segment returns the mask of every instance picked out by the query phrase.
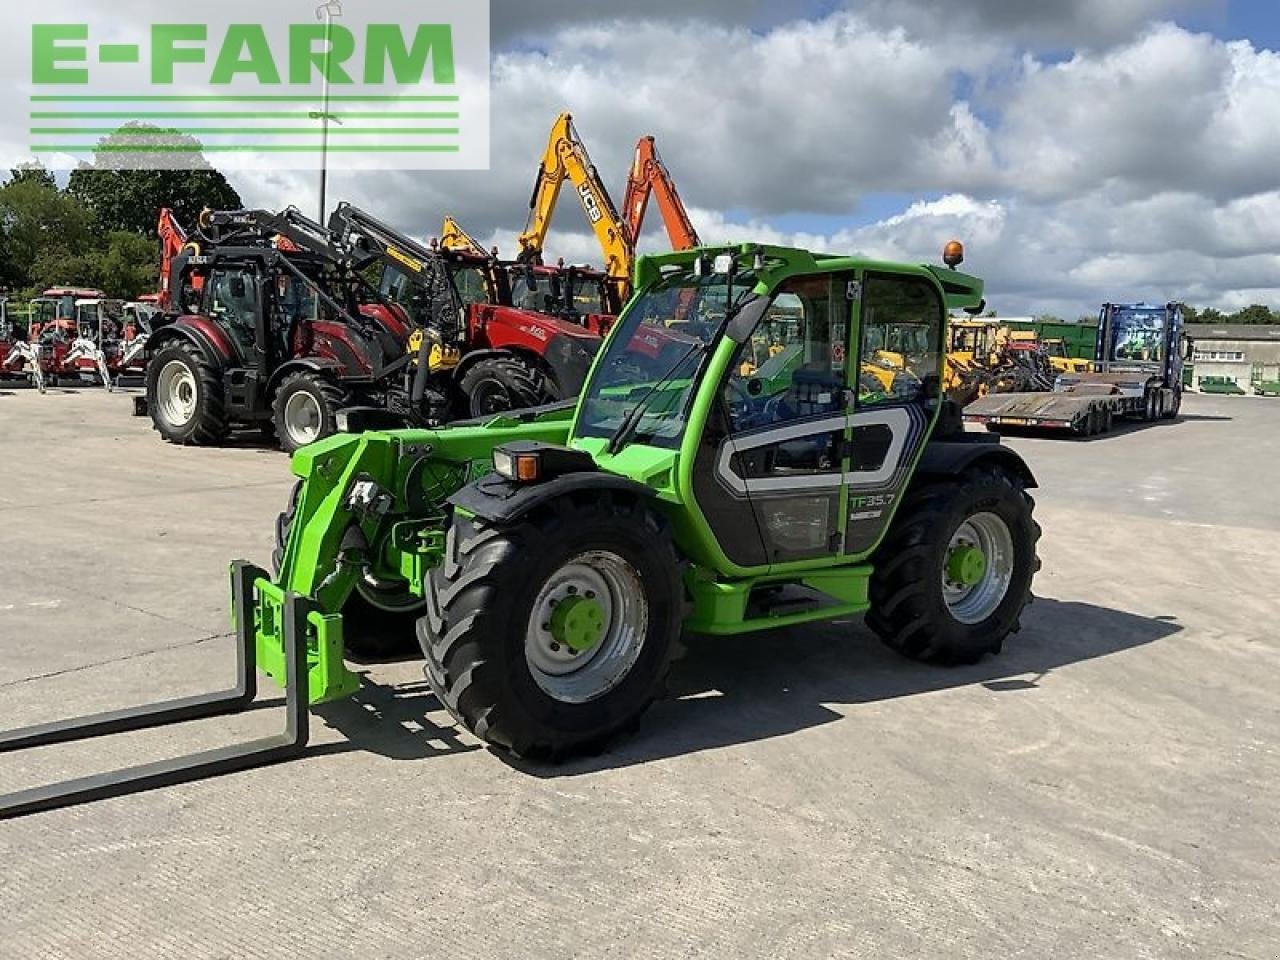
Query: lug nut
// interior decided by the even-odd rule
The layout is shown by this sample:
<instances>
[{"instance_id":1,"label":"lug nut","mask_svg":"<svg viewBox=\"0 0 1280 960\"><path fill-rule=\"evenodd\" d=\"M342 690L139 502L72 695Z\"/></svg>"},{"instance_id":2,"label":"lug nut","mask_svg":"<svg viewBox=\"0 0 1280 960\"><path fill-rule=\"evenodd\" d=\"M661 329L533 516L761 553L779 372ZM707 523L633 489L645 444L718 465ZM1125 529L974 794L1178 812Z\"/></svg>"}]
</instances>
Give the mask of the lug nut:
<instances>
[{"instance_id":1,"label":"lug nut","mask_svg":"<svg viewBox=\"0 0 1280 960\"><path fill-rule=\"evenodd\" d=\"M561 652L561 645L557 642L552 642L550 645L550 650L555 653Z\"/></svg>"}]
</instances>

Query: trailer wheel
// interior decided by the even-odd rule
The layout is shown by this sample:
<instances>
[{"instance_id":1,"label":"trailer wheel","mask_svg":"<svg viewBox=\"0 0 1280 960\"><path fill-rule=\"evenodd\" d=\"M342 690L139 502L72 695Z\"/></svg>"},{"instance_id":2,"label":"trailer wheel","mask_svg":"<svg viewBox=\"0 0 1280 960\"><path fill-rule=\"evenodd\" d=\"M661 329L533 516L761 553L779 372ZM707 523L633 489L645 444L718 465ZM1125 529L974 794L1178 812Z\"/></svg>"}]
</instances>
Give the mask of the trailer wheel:
<instances>
[{"instance_id":1,"label":"trailer wheel","mask_svg":"<svg viewBox=\"0 0 1280 960\"><path fill-rule=\"evenodd\" d=\"M285 377L277 390L273 403L273 423L281 449L290 454L303 446L337 433L337 412L350 404L347 391L327 377L312 372L300 371Z\"/></svg>"},{"instance_id":2,"label":"trailer wheel","mask_svg":"<svg viewBox=\"0 0 1280 960\"><path fill-rule=\"evenodd\" d=\"M147 407L155 428L167 442L183 445L213 445L224 439L231 427L226 413L220 372L194 344L180 341L161 348L152 358L147 368Z\"/></svg>"},{"instance_id":3,"label":"trailer wheel","mask_svg":"<svg viewBox=\"0 0 1280 960\"><path fill-rule=\"evenodd\" d=\"M946 664L967 664L1001 650L1005 639L1020 628L1020 615L1031 599L1031 582L1040 565L1035 550L1041 532L1033 517L1034 505L1020 478L1001 467L972 469L954 481L925 484L909 494L887 538L874 556L867 624L891 648L911 659Z\"/></svg>"},{"instance_id":4,"label":"trailer wheel","mask_svg":"<svg viewBox=\"0 0 1280 960\"><path fill-rule=\"evenodd\" d=\"M502 356L481 360L468 369L462 378L460 388L465 397L470 418L479 418L492 416L503 412L537 406L549 399L551 393L546 376L530 364L514 356Z\"/></svg>"},{"instance_id":5,"label":"trailer wheel","mask_svg":"<svg viewBox=\"0 0 1280 960\"><path fill-rule=\"evenodd\" d=\"M426 617L419 621L419 637L427 662L426 675L439 700L463 726L485 741L525 758L556 761L572 754L600 749L614 735L635 725L652 701L660 696L680 635L684 601L680 564L665 522L645 506L602 498L588 503L559 502L554 508L507 528L456 514L449 533L444 563L430 574Z\"/></svg>"},{"instance_id":6,"label":"trailer wheel","mask_svg":"<svg viewBox=\"0 0 1280 960\"><path fill-rule=\"evenodd\" d=\"M361 660L381 660L400 657L414 649L414 624L423 607L423 600L416 598L409 599L403 594L387 595L359 582L343 608L344 646L355 658ZM289 537L304 483L300 480L293 487L285 510L278 515L275 526L275 539L272 554L273 572L278 575L282 566Z\"/></svg>"}]
</instances>

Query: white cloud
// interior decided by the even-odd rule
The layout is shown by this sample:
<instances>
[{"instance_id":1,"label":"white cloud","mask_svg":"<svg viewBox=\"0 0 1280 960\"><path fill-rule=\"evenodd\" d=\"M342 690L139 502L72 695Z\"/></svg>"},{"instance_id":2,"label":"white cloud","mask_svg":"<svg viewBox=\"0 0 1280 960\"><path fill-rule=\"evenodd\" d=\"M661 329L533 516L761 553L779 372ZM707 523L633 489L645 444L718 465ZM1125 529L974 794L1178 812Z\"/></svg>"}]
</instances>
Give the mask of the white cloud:
<instances>
[{"instance_id":1,"label":"white cloud","mask_svg":"<svg viewBox=\"0 0 1280 960\"><path fill-rule=\"evenodd\" d=\"M538 37L494 55L492 171L476 173L333 175L330 197L355 201L422 237L434 234L444 213L456 214L480 238L510 251L525 219L530 188L553 116L569 108L616 200L638 135L653 133L707 241L754 239L899 259L936 261L942 243L956 235L967 242L970 268L987 279L990 300L1003 312L1090 313L1102 299L1175 298L1234 307L1244 299L1280 303L1280 54L1150 20L1175 14L1196 0L1085 0L1051 3L980 0L949 4L944 18L926 0L866 0L817 20L792 19L820 5L814 0L743 6L734 2L574 5L550 0L537 4L494 4L498 37ZM248 203L315 208L315 176L280 173L235 179ZM577 204L566 194L547 249L577 263L601 258ZM932 197L865 225L864 200L884 195ZM654 215L642 246L651 250L663 244ZM1039 54L1059 41L1075 51L1064 59ZM796 231L810 214L823 233Z\"/></svg>"}]
</instances>

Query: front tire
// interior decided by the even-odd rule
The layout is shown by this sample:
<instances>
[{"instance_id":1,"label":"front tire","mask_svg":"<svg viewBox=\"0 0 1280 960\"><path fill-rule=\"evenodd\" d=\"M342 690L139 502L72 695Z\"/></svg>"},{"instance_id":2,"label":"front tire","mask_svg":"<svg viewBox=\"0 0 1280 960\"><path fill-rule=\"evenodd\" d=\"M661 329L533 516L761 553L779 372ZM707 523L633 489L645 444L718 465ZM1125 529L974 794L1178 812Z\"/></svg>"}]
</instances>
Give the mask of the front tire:
<instances>
[{"instance_id":1,"label":"front tire","mask_svg":"<svg viewBox=\"0 0 1280 960\"><path fill-rule=\"evenodd\" d=\"M664 520L642 505L602 499L586 503L562 502L510 527L491 526L477 519L455 516L448 538L445 562L429 576L427 614L419 623L419 637L427 662L426 675L440 702L475 736L522 757L554 761L576 753L596 751L621 731L635 725L650 703L661 695L681 629L684 604L681 567Z\"/></svg>"},{"instance_id":2,"label":"front tire","mask_svg":"<svg viewBox=\"0 0 1280 960\"><path fill-rule=\"evenodd\" d=\"M182 445L214 445L225 439L231 427L225 408L221 373L200 349L188 342L180 341L164 347L153 356L147 368L147 405L155 428L167 442Z\"/></svg>"},{"instance_id":3,"label":"front tire","mask_svg":"<svg viewBox=\"0 0 1280 960\"><path fill-rule=\"evenodd\" d=\"M357 583L342 610L345 648L358 661L397 659L414 650L414 626L423 606L422 600L406 593L389 594L375 589L361 581ZM273 573L280 574L304 482L298 481L292 490L285 510L277 516L272 557Z\"/></svg>"},{"instance_id":4,"label":"front tire","mask_svg":"<svg viewBox=\"0 0 1280 960\"><path fill-rule=\"evenodd\" d=\"M319 374L307 372L296 372L285 377L276 393L273 404L273 422L280 448L290 455L301 447L337 433L337 412L350 405L347 392L331 380Z\"/></svg>"},{"instance_id":5,"label":"front tire","mask_svg":"<svg viewBox=\"0 0 1280 960\"><path fill-rule=\"evenodd\" d=\"M537 369L516 357L501 356L479 361L464 374L460 384L461 391L466 400L469 418L481 418L496 415L507 411L523 409L540 405L554 398L548 379Z\"/></svg>"},{"instance_id":6,"label":"front tire","mask_svg":"<svg viewBox=\"0 0 1280 960\"><path fill-rule=\"evenodd\" d=\"M1020 616L1031 599L1031 582L1040 565L1035 552L1040 530L1032 515L1033 505L1021 479L1004 468L971 469L956 480L925 484L908 495L888 536L874 557L867 623L889 647L911 659L952 665L974 663L987 653L999 653L1006 638L1020 628Z\"/></svg>"}]
</instances>

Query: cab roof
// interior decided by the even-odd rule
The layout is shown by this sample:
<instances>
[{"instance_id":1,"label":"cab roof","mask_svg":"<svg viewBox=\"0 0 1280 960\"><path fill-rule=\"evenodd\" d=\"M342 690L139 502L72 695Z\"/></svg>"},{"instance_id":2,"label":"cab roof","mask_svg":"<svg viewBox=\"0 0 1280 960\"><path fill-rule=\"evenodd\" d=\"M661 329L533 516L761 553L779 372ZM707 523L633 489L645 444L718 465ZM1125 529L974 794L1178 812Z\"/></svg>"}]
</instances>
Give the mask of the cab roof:
<instances>
[{"instance_id":1,"label":"cab roof","mask_svg":"<svg viewBox=\"0 0 1280 960\"><path fill-rule=\"evenodd\" d=\"M942 289L947 309L973 310L982 306L984 285L981 279L941 265L896 263L858 256L811 252L803 249L773 245L745 243L734 245L705 247L639 258L636 269L635 284L637 289L656 281L667 268L689 267L699 258L731 254L750 263L758 257L762 257L765 265L758 273L760 282L772 288L791 276L811 273L842 272L855 270L894 273L917 276L937 282Z\"/></svg>"}]
</instances>

